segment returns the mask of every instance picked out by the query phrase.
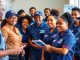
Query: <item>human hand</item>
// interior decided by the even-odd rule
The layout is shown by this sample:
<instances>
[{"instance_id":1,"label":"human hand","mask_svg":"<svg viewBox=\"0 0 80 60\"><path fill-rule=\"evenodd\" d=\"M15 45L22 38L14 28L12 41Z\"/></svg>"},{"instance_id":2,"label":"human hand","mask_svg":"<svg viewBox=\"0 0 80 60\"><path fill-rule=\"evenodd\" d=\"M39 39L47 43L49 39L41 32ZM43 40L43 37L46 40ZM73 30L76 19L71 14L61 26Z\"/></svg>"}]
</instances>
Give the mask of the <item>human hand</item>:
<instances>
[{"instance_id":1,"label":"human hand","mask_svg":"<svg viewBox=\"0 0 80 60\"><path fill-rule=\"evenodd\" d=\"M21 53L22 49L23 48L12 48L14 49L10 49L10 55L19 55Z\"/></svg>"},{"instance_id":2,"label":"human hand","mask_svg":"<svg viewBox=\"0 0 80 60\"><path fill-rule=\"evenodd\" d=\"M45 48L46 51L51 52L51 47L53 46L49 45L46 45Z\"/></svg>"}]
</instances>

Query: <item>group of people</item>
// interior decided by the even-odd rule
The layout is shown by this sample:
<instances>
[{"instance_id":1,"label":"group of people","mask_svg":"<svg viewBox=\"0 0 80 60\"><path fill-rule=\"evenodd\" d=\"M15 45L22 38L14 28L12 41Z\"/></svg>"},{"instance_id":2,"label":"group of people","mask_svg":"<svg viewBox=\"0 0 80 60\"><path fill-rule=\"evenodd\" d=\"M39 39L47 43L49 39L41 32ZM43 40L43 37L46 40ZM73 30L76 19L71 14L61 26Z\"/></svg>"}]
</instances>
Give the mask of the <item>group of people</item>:
<instances>
[{"instance_id":1,"label":"group of people","mask_svg":"<svg viewBox=\"0 0 80 60\"><path fill-rule=\"evenodd\" d=\"M60 17L59 15L59 11L56 9L52 9L46 8L44 9L44 13L45 17L43 19L43 15L41 11L39 11L34 7L30 7L29 11L30 15L26 14L27 13L23 10L22 9L17 12L17 14L13 11L11 10L7 11L5 15L5 19L3 19L0 25L1 25L0 32L0 60L80 60L80 9L78 7L74 7L71 12L71 14L67 12L63 13ZM35 40L39 40L43 41L46 45L44 46L40 46L32 42L33 41Z\"/></svg>"}]
</instances>

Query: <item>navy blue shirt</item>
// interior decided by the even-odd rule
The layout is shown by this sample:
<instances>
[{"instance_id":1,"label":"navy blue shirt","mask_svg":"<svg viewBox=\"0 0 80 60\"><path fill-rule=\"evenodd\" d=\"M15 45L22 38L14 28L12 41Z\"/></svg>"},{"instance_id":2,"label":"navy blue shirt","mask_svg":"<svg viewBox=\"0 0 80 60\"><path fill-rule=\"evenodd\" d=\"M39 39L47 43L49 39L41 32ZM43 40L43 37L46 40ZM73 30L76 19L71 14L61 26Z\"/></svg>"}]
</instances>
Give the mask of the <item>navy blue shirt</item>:
<instances>
[{"instance_id":1,"label":"navy blue shirt","mask_svg":"<svg viewBox=\"0 0 80 60\"><path fill-rule=\"evenodd\" d=\"M70 29L74 35L78 32L78 28L80 27L78 27L73 24L69 27Z\"/></svg>"},{"instance_id":2,"label":"navy blue shirt","mask_svg":"<svg viewBox=\"0 0 80 60\"><path fill-rule=\"evenodd\" d=\"M47 18L49 17L45 17L43 20L43 22L47 22Z\"/></svg>"},{"instance_id":3,"label":"navy blue shirt","mask_svg":"<svg viewBox=\"0 0 80 60\"><path fill-rule=\"evenodd\" d=\"M69 30L66 30L63 35L59 34L54 38L52 45L55 47L60 48L64 47L68 49L69 50L67 54L65 55L60 54L53 52L52 55L51 60L72 60L72 56L74 52L74 48L76 41L74 34Z\"/></svg>"},{"instance_id":4,"label":"navy blue shirt","mask_svg":"<svg viewBox=\"0 0 80 60\"><path fill-rule=\"evenodd\" d=\"M58 32L56 28L55 28L53 32L50 32L50 28L48 33L47 31L44 36L43 41L47 44L48 44L52 45L52 41L53 41Z\"/></svg>"},{"instance_id":5,"label":"navy blue shirt","mask_svg":"<svg viewBox=\"0 0 80 60\"><path fill-rule=\"evenodd\" d=\"M28 28L28 32L30 36L31 40L37 40L41 39L42 41L43 37L48 30L49 28L46 23L42 22L40 26L38 28L35 22L34 24L29 26Z\"/></svg>"},{"instance_id":6,"label":"navy blue shirt","mask_svg":"<svg viewBox=\"0 0 80 60\"><path fill-rule=\"evenodd\" d=\"M25 34L22 30L23 29L19 29L20 32L22 36L22 43L28 43L28 32L26 30Z\"/></svg>"},{"instance_id":7,"label":"navy blue shirt","mask_svg":"<svg viewBox=\"0 0 80 60\"><path fill-rule=\"evenodd\" d=\"M49 29L46 23L42 22L40 26L38 28L35 22L32 26L31 24L28 28L27 27L29 35L31 40L40 40L38 39L43 40L43 37L48 30ZM42 51L41 53L42 50L38 48L33 48L35 47L30 46L30 52L32 57L37 58L38 58L40 57L41 59L41 55ZM36 57L34 57L35 55ZM39 57L37 57L37 56L38 56Z\"/></svg>"},{"instance_id":8,"label":"navy blue shirt","mask_svg":"<svg viewBox=\"0 0 80 60\"><path fill-rule=\"evenodd\" d=\"M79 31L76 35L76 40L77 40L75 48L75 55L79 57L80 57L80 33Z\"/></svg>"}]
</instances>

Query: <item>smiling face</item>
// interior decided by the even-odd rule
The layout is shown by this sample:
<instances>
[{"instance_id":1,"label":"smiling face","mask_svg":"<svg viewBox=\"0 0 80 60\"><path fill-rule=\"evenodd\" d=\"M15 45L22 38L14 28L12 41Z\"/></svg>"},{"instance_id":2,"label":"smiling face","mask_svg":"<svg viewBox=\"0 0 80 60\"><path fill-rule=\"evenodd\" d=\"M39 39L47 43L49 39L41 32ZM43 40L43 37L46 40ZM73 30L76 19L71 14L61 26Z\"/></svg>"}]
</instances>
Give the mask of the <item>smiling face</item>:
<instances>
[{"instance_id":1,"label":"smiling face","mask_svg":"<svg viewBox=\"0 0 80 60\"><path fill-rule=\"evenodd\" d=\"M36 9L30 9L29 12L31 15L31 16L35 16L34 15L36 11Z\"/></svg>"},{"instance_id":2,"label":"smiling face","mask_svg":"<svg viewBox=\"0 0 80 60\"><path fill-rule=\"evenodd\" d=\"M42 16L35 16L35 23L39 26L42 22Z\"/></svg>"},{"instance_id":3,"label":"smiling face","mask_svg":"<svg viewBox=\"0 0 80 60\"><path fill-rule=\"evenodd\" d=\"M26 29L29 24L29 21L27 19L23 19L22 24L22 28Z\"/></svg>"},{"instance_id":4,"label":"smiling face","mask_svg":"<svg viewBox=\"0 0 80 60\"><path fill-rule=\"evenodd\" d=\"M56 18L55 20L54 16L48 16L47 23L50 28L55 28L56 26Z\"/></svg>"},{"instance_id":5,"label":"smiling face","mask_svg":"<svg viewBox=\"0 0 80 60\"><path fill-rule=\"evenodd\" d=\"M17 16L13 15L15 16L10 17L6 19L8 24L12 25L16 25L17 21Z\"/></svg>"},{"instance_id":6,"label":"smiling face","mask_svg":"<svg viewBox=\"0 0 80 60\"><path fill-rule=\"evenodd\" d=\"M45 16L49 16L50 14L50 10L47 9L45 10L44 11Z\"/></svg>"},{"instance_id":7,"label":"smiling face","mask_svg":"<svg viewBox=\"0 0 80 60\"><path fill-rule=\"evenodd\" d=\"M58 19L56 25L58 32L63 32L67 30L68 28L68 23L63 20L65 19L59 18Z\"/></svg>"},{"instance_id":8,"label":"smiling face","mask_svg":"<svg viewBox=\"0 0 80 60\"><path fill-rule=\"evenodd\" d=\"M77 11L73 11L72 10L71 15L74 20L77 20L75 19L79 17L79 12Z\"/></svg>"}]
</instances>

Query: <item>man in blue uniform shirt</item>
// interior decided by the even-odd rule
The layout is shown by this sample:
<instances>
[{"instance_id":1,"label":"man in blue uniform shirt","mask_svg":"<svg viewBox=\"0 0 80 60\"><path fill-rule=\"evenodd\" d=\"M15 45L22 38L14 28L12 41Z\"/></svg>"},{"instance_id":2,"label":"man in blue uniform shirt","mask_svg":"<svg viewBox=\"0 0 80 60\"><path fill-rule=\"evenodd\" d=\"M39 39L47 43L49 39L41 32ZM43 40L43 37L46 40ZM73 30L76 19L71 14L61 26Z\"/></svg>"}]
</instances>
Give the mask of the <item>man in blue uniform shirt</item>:
<instances>
[{"instance_id":1,"label":"man in blue uniform shirt","mask_svg":"<svg viewBox=\"0 0 80 60\"><path fill-rule=\"evenodd\" d=\"M30 54L31 58L31 60L41 60L41 55L42 51L41 53L41 47L33 43L32 44L32 40L40 40L38 39L42 40L44 35L47 31L48 30L48 26L43 22L42 21L42 15L41 11L37 11L35 14L34 19L35 19L35 23L34 24L29 26L28 28L29 36L29 42L31 46L30 49L31 56Z\"/></svg>"}]
</instances>

